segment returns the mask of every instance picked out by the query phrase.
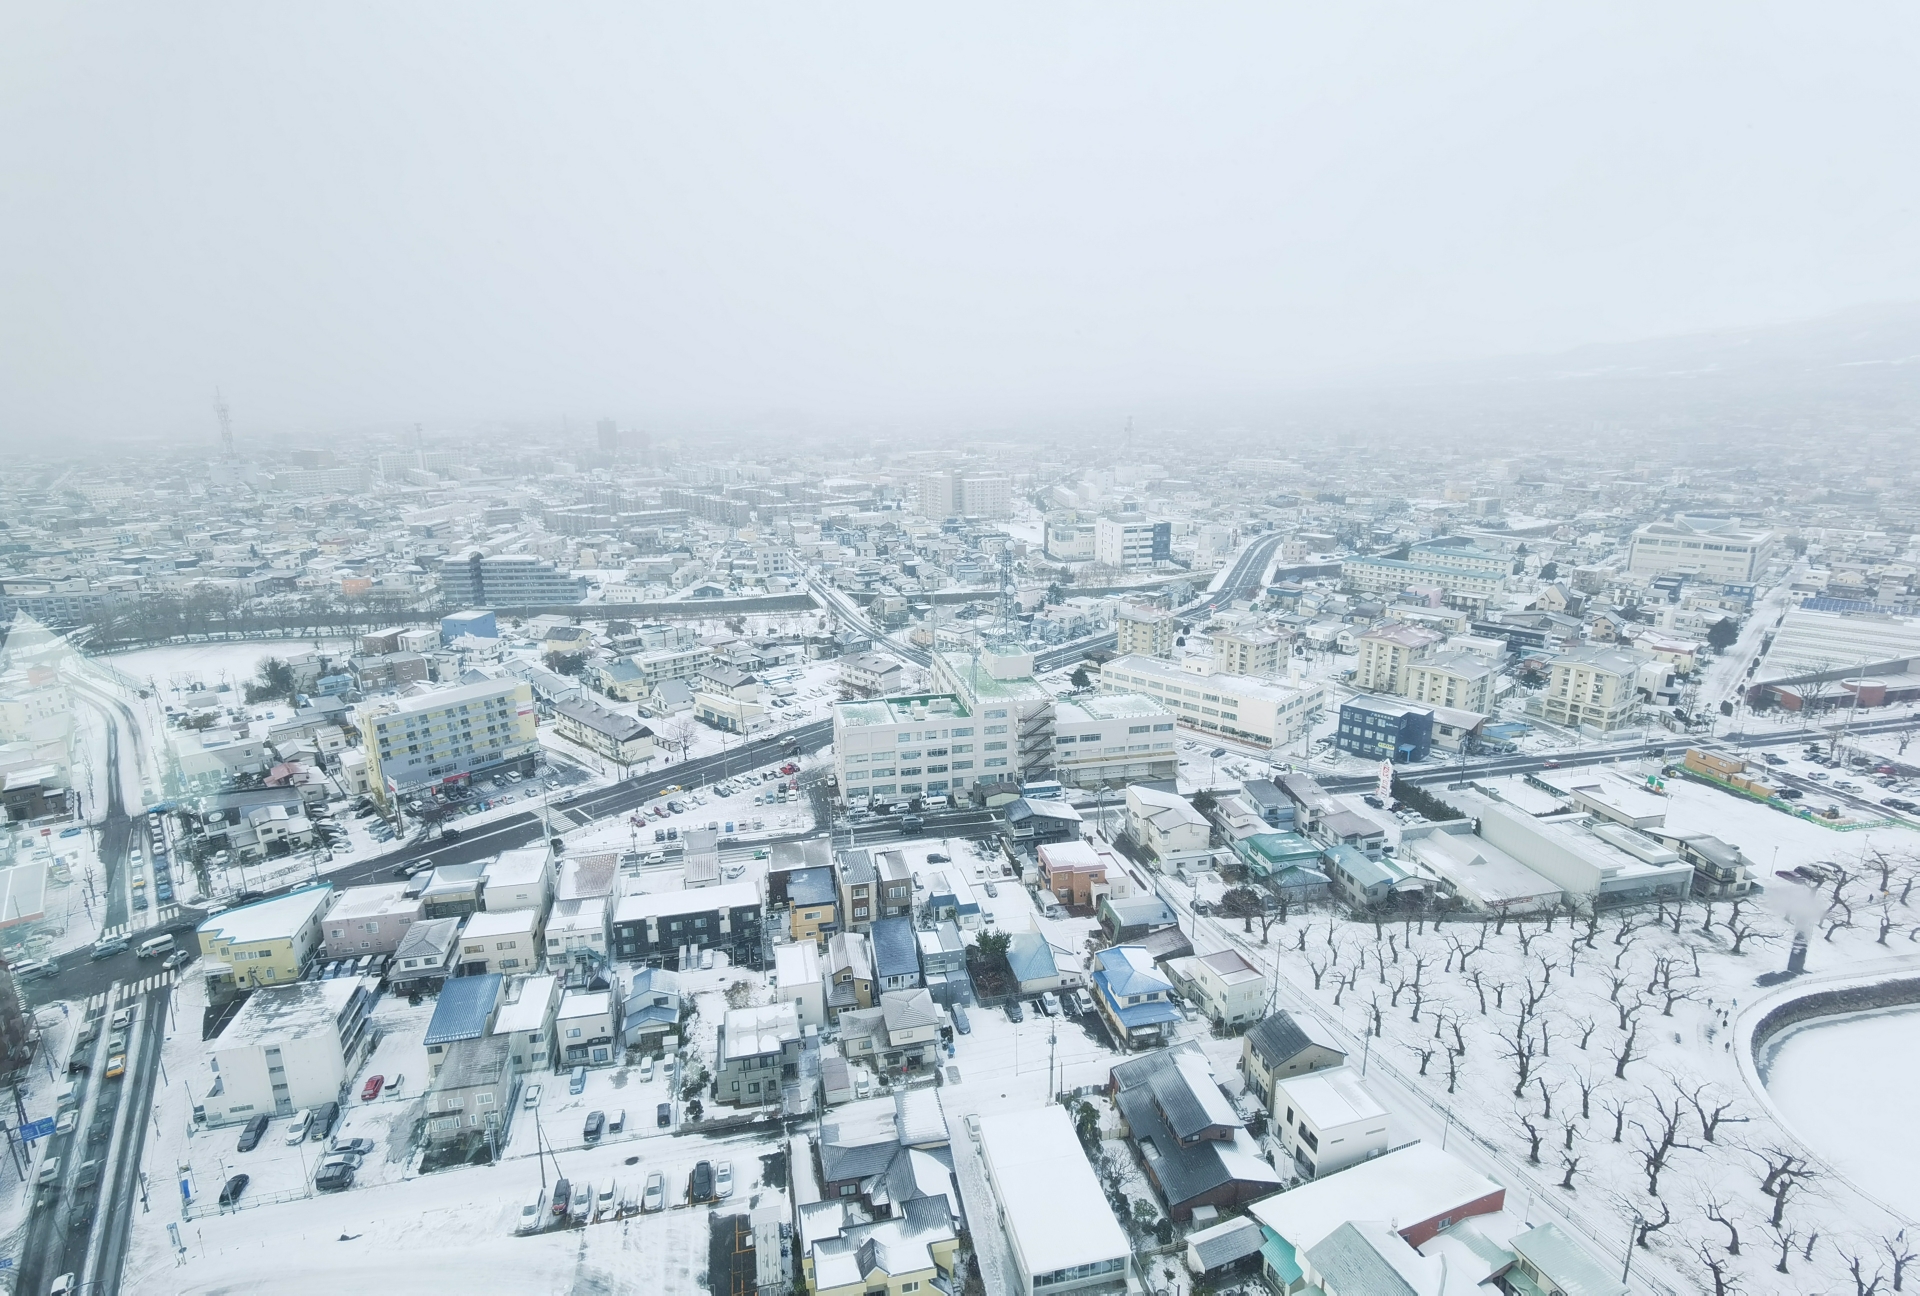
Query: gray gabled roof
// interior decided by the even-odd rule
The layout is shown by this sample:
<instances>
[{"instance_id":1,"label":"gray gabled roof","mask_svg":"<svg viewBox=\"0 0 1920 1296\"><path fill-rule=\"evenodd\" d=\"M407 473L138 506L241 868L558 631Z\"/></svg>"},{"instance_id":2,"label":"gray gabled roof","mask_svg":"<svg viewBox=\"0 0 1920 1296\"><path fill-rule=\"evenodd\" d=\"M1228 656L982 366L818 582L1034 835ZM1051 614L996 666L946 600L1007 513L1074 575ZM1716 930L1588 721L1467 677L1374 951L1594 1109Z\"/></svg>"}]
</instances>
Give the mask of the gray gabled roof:
<instances>
[{"instance_id":1,"label":"gray gabled roof","mask_svg":"<svg viewBox=\"0 0 1920 1296\"><path fill-rule=\"evenodd\" d=\"M918 944L911 921L903 916L877 920L870 929L876 974L881 978L917 974L920 970L918 955Z\"/></svg>"},{"instance_id":2,"label":"gray gabled roof","mask_svg":"<svg viewBox=\"0 0 1920 1296\"><path fill-rule=\"evenodd\" d=\"M1379 1251L1370 1237L1349 1220L1318 1244L1308 1249L1307 1257L1313 1269L1324 1276L1323 1285L1341 1292L1366 1293L1370 1296L1418 1296L1417 1291Z\"/></svg>"},{"instance_id":3,"label":"gray gabled roof","mask_svg":"<svg viewBox=\"0 0 1920 1296\"><path fill-rule=\"evenodd\" d=\"M1272 1015L1264 1019L1248 1031L1245 1037L1258 1056L1270 1067L1283 1063L1315 1044L1344 1055L1344 1051L1310 1035L1285 1010L1276 1010Z\"/></svg>"}]
</instances>

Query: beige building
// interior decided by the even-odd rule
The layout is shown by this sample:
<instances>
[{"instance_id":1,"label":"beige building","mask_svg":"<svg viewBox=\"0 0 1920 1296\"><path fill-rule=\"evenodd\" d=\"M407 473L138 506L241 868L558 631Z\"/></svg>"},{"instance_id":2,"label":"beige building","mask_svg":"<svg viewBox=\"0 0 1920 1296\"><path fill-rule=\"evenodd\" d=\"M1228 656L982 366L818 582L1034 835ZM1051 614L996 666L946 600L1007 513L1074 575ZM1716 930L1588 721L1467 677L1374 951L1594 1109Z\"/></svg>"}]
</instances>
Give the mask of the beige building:
<instances>
[{"instance_id":1,"label":"beige building","mask_svg":"<svg viewBox=\"0 0 1920 1296\"><path fill-rule=\"evenodd\" d=\"M1486 714L1492 710L1496 673L1482 660L1466 652L1451 652L1412 663L1408 670L1403 696L1433 707L1443 707Z\"/></svg>"},{"instance_id":2,"label":"beige building","mask_svg":"<svg viewBox=\"0 0 1920 1296\"><path fill-rule=\"evenodd\" d=\"M1136 654L1164 659L1171 658L1177 636L1177 620L1171 613L1126 606L1116 612L1114 622L1117 640L1115 652L1121 656Z\"/></svg>"},{"instance_id":3,"label":"beige building","mask_svg":"<svg viewBox=\"0 0 1920 1296\"><path fill-rule=\"evenodd\" d=\"M1444 637L1435 631L1397 621L1381 623L1367 631L1359 640L1359 664L1355 681L1358 687L1371 691L1410 695L1410 668L1431 654Z\"/></svg>"},{"instance_id":4,"label":"beige building","mask_svg":"<svg viewBox=\"0 0 1920 1296\"><path fill-rule=\"evenodd\" d=\"M1277 676L1280 670L1282 647L1279 636L1266 632L1235 629L1215 632L1210 637L1217 670L1233 674L1269 677Z\"/></svg>"},{"instance_id":5,"label":"beige building","mask_svg":"<svg viewBox=\"0 0 1920 1296\"><path fill-rule=\"evenodd\" d=\"M1587 725L1604 731L1622 727L1632 720L1640 704L1636 682L1645 657L1619 649L1591 647L1568 651L1553 662L1550 679L1543 700L1543 715L1549 722L1572 726Z\"/></svg>"}]
</instances>

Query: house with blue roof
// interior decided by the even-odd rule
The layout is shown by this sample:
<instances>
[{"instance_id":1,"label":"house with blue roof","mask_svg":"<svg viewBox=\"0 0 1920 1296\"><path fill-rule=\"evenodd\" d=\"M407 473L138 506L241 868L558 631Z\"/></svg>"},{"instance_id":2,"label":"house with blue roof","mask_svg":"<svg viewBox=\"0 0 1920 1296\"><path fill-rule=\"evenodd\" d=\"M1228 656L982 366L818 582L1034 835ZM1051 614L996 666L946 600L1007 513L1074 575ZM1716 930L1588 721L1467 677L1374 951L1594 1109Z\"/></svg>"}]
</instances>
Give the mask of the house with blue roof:
<instances>
[{"instance_id":1,"label":"house with blue roof","mask_svg":"<svg viewBox=\"0 0 1920 1296\"><path fill-rule=\"evenodd\" d=\"M1069 982L1060 973L1058 954L1043 934L1033 931L1023 931L1010 934L1006 960L1021 995L1033 995L1061 988Z\"/></svg>"},{"instance_id":2,"label":"house with blue roof","mask_svg":"<svg viewBox=\"0 0 1920 1296\"><path fill-rule=\"evenodd\" d=\"M882 919L874 923L870 936L877 987L880 992L920 987L922 974L917 936L911 920L904 917Z\"/></svg>"},{"instance_id":3,"label":"house with blue roof","mask_svg":"<svg viewBox=\"0 0 1920 1296\"><path fill-rule=\"evenodd\" d=\"M1174 1002L1173 984L1161 974L1146 951L1138 946L1122 945L1098 951L1093 957L1092 991L1095 1004L1116 1042L1126 1048L1153 1047L1165 1042L1181 1016Z\"/></svg>"},{"instance_id":4,"label":"house with blue roof","mask_svg":"<svg viewBox=\"0 0 1920 1296\"><path fill-rule=\"evenodd\" d=\"M633 976L626 993L622 1019L622 1030L626 1048L657 1048L666 1034L677 1032L684 1002L679 973L669 968L640 968Z\"/></svg>"},{"instance_id":5,"label":"house with blue roof","mask_svg":"<svg viewBox=\"0 0 1920 1296\"><path fill-rule=\"evenodd\" d=\"M505 977L495 972L482 975L455 978L446 982L440 992L424 1038L431 1074L437 1076L447 1060L449 1047L490 1034L502 999Z\"/></svg>"}]
</instances>

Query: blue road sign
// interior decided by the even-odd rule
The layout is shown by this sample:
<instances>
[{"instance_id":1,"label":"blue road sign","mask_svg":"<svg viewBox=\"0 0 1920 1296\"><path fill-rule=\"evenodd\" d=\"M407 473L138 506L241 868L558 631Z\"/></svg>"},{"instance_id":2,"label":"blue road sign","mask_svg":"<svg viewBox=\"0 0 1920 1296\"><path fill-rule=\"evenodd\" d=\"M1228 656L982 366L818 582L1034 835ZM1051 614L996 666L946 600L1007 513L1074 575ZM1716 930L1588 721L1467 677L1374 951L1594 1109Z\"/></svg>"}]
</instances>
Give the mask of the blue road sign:
<instances>
[{"instance_id":1,"label":"blue road sign","mask_svg":"<svg viewBox=\"0 0 1920 1296\"><path fill-rule=\"evenodd\" d=\"M48 1118L28 1123L20 1128L20 1136L23 1142L29 1142L52 1135L55 1130L55 1119Z\"/></svg>"}]
</instances>

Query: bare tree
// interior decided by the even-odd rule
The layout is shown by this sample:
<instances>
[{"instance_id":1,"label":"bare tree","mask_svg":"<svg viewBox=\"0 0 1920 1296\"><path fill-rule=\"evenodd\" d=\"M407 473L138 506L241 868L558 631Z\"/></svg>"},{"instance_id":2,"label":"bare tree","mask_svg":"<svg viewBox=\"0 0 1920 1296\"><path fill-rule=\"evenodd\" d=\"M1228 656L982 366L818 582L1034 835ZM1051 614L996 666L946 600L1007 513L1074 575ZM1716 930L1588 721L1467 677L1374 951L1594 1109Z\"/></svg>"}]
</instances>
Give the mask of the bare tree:
<instances>
[{"instance_id":1,"label":"bare tree","mask_svg":"<svg viewBox=\"0 0 1920 1296\"><path fill-rule=\"evenodd\" d=\"M1864 1270L1870 1257L1842 1250L1842 1256L1847 1261L1849 1272L1855 1284L1856 1291L1855 1296L1875 1296L1886 1277L1884 1271L1876 1268L1870 1279L1866 1276Z\"/></svg>"},{"instance_id":2,"label":"bare tree","mask_svg":"<svg viewBox=\"0 0 1920 1296\"><path fill-rule=\"evenodd\" d=\"M1709 1197L1703 1208L1708 1219L1719 1224L1727 1230L1729 1235L1727 1247L1728 1255L1740 1256L1740 1236L1736 1222L1729 1217L1724 1204L1716 1197Z\"/></svg>"},{"instance_id":3,"label":"bare tree","mask_svg":"<svg viewBox=\"0 0 1920 1296\"><path fill-rule=\"evenodd\" d=\"M1648 1247L1648 1238L1651 1234L1667 1227L1672 1221L1670 1206L1662 1201L1662 1216L1660 1220L1654 1221L1643 1216L1637 1220L1635 1244L1643 1249Z\"/></svg>"},{"instance_id":4,"label":"bare tree","mask_svg":"<svg viewBox=\"0 0 1920 1296\"><path fill-rule=\"evenodd\" d=\"M1574 1192L1573 1180L1584 1158L1573 1154L1570 1147L1561 1153L1561 1162L1563 1170L1563 1176L1558 1186L1563 1189Z\"/></svg>"},{"instance_id":5,"label":"bare tree","mask_svg":"<svg viewBox=\"0 0 1920 1296\"><path fill-rule=\"evenodd\" d=\"M1694 1245L1694 1254L1708 1270L1712 1280L1713 1296L1730 1296L1740 1290L1737 1278L1732 1272L1727 1258L1719 1255L1708 1245L1703 1242Z\"/></svg>"},{"instance_id":6,"label":"bare tree","mask_svg":"<svg viewBox=\"0 0 1920 1296\"><path fill-rule=\"evenodd\" d=\"M1686 1094L1689 1103L1693 1108L1701 1124L1703 1139L1709 1143L1715 1142L1719 1126L1724 1123L1746 1123L1750 1118L1743 1116L1733 1116L1728 1114L1735 1106L1735 1100L1731 1098L1722 1099L1723 1095L1716 1093L1704 1098L1712 1085L1699 1085Z\"/></svg>"},{"instance_id":7,"label":"bare tree","mask_svg":"<svg viewBox=\"0 0 1920 1296\"><path fill-rule=\"evenodd\" d=\"M1616 1079L1624 1079L1627 1066L1641 1059L1646 1055L1636 1052L1637 1037L1639 1028L1637 1021L1622 1041L1614 1055L1615 1064L1614 1075Z\"/></svg>"},{"instance_id":8,"label":"bare tree","mask_svg":"<svg viewBox=\"0 0 1920 1296\"><path fill-rule=\"evenodd\" d=\"M1578 1047L1583 1051L1587 1050L1589 1040L1595 1028L1596 1022L1591 1018L1577 1018L1574 1023L1579 1027L1579 1036Z\"/></svg>"},{"instance_id":9,"label":"bare tree","mask_svg":"<svg viewBox=\"0 0 1920 1296\"><path fill-rule=\"evenodd\" d=\"M1769 943L1779 938L1775 934L1763 931L1752 924L1740 913L1741 902L1735 901L1733 913L1721 924L1733 939L1729 952L1735 955L1743 954L1746 941Z\"/></svg>"},{"instance_id":10,"label":"bare tree","mask_svg":"<svg viewBox=\"0 0 1920 1296\"><path fill-rule=\"evenodd\" d=\"M1590 1119L1590 1111L1591 1099L1599 1084L1590 1072L1582 1072L1574 1074L1574 1082L1581 1095L1580 1115L1583 1120Z\"/></svg>"},{"instance_id":11,"label":"bare tree","mask_svg":"<svg viewBox=\"0 0 1920 1296\"><path fill-rule=\"evenodd\" d=\"M1614 1124L1611 1142L1618 1144L1622 1142L1626 1114L1632 1105L1630 1099L1623 1096L1609 1094L1601 1097L1601 1105L1613 1118Z\"/></svg>"},{"instance_id":12,"label":"bare tree","mask_svg":"<svg viewBox=\"0 0 1920 1296\"><path fill-rule=\"evenodd\" d=\"M1325 960L1317 962L1310 956L1306 961L1313 978L1313 987L1316 991L1320 989L1325 972L1328 970L1329 965ZM1303 937L1306 929L1301 928Z\"/></svg>"},{"instance_id":13,"label":"bare tree","mask_svg":"<svg viewBox=\"0 0 1920 1296\"><path fill-rule=\"evenodd\" d=\"M1524 1015L1516 1020L1511 1037L1499 1036L1503 1050L1503 1056L1515 1063L1517 1078L1512 1097L1519 1099L1531 1077L1537 1049L1537 1043L1528 1029L1529 1023Z\"/></svg>"},{"instance_id":14,"label":"bare tree","mask_svg":"<svg viewBox=\"0 0 1920 1296\"><path fill-rule=\"evenodd\" d=\"M1893 1292L1903 1291L1904 1272L1906 1268L1920 1258L1908 1246L1904 1228L1894 1235L1881 1237L1882 1248L1886 1251L1891 1269L1891 1283Z\"/></svg>"},{"instance_id":15,"label":"bare tree","mask_svg":"<svg viewBox=\"0 0 1920 1296\"><path fill-rule=\"evenodd\" d=\"M1776 1272L1784 1274L1789 1272L1788 1261L1799 1236L1796 1230L1769 1226L1769 1230L1772 1235L1772 1245L1778 1248L1779 1254L1775 1268Z\"/></svg>"},{"instance_id":16,"label":"bare tree","mask_svg":"<svg viewBox=\"0 0 1920 1296\"><path fill-rule=\"evenodd\" d=\"M1762 1158L1766 1167L1759 1190L1774 1201L1769 1223L1776 1228L1781 1226L1786 1203L1791 1192L1816 1174L1809 1162L1791 1150L1774 1147L1761 1150L1748 1149Z\"/></svg>"},{"instance_id":17,"label":"bare tree","mask_svg":"<svg viewBox=\"0 0 1920 1296\"><path fill-rule=\"evenodd\" d=\"M1657 1198L1659 1177L1670 1162L1673 1153L1682 1150L1699 1150L1695 1145L1687 1144L1679 1138L1678 1130L1684 1111L1682 1096L1676 1093L1670 1103L1656 1092L1649 1090L1658 1118L1650 1123L1633 1122L1642 1140L1638 1154L1642 1161L1642 1169L1648 1178L1648 1194Z\"/></svg>"},{"instance_id":18,"label":"bare tree","mask_svg":"<svg viewBox=\"0 0 1920 1296\"><path fill-rule=\"evenodd\" d=\"M1523 1109L1517 1109L1513 1120L1529 1143L1528 1161L1532 1164L1540 1165L1540 1147L1546 1132L1545 1126L1537 1123L1531 1114Z\"/></svg>"}]
</instances>

